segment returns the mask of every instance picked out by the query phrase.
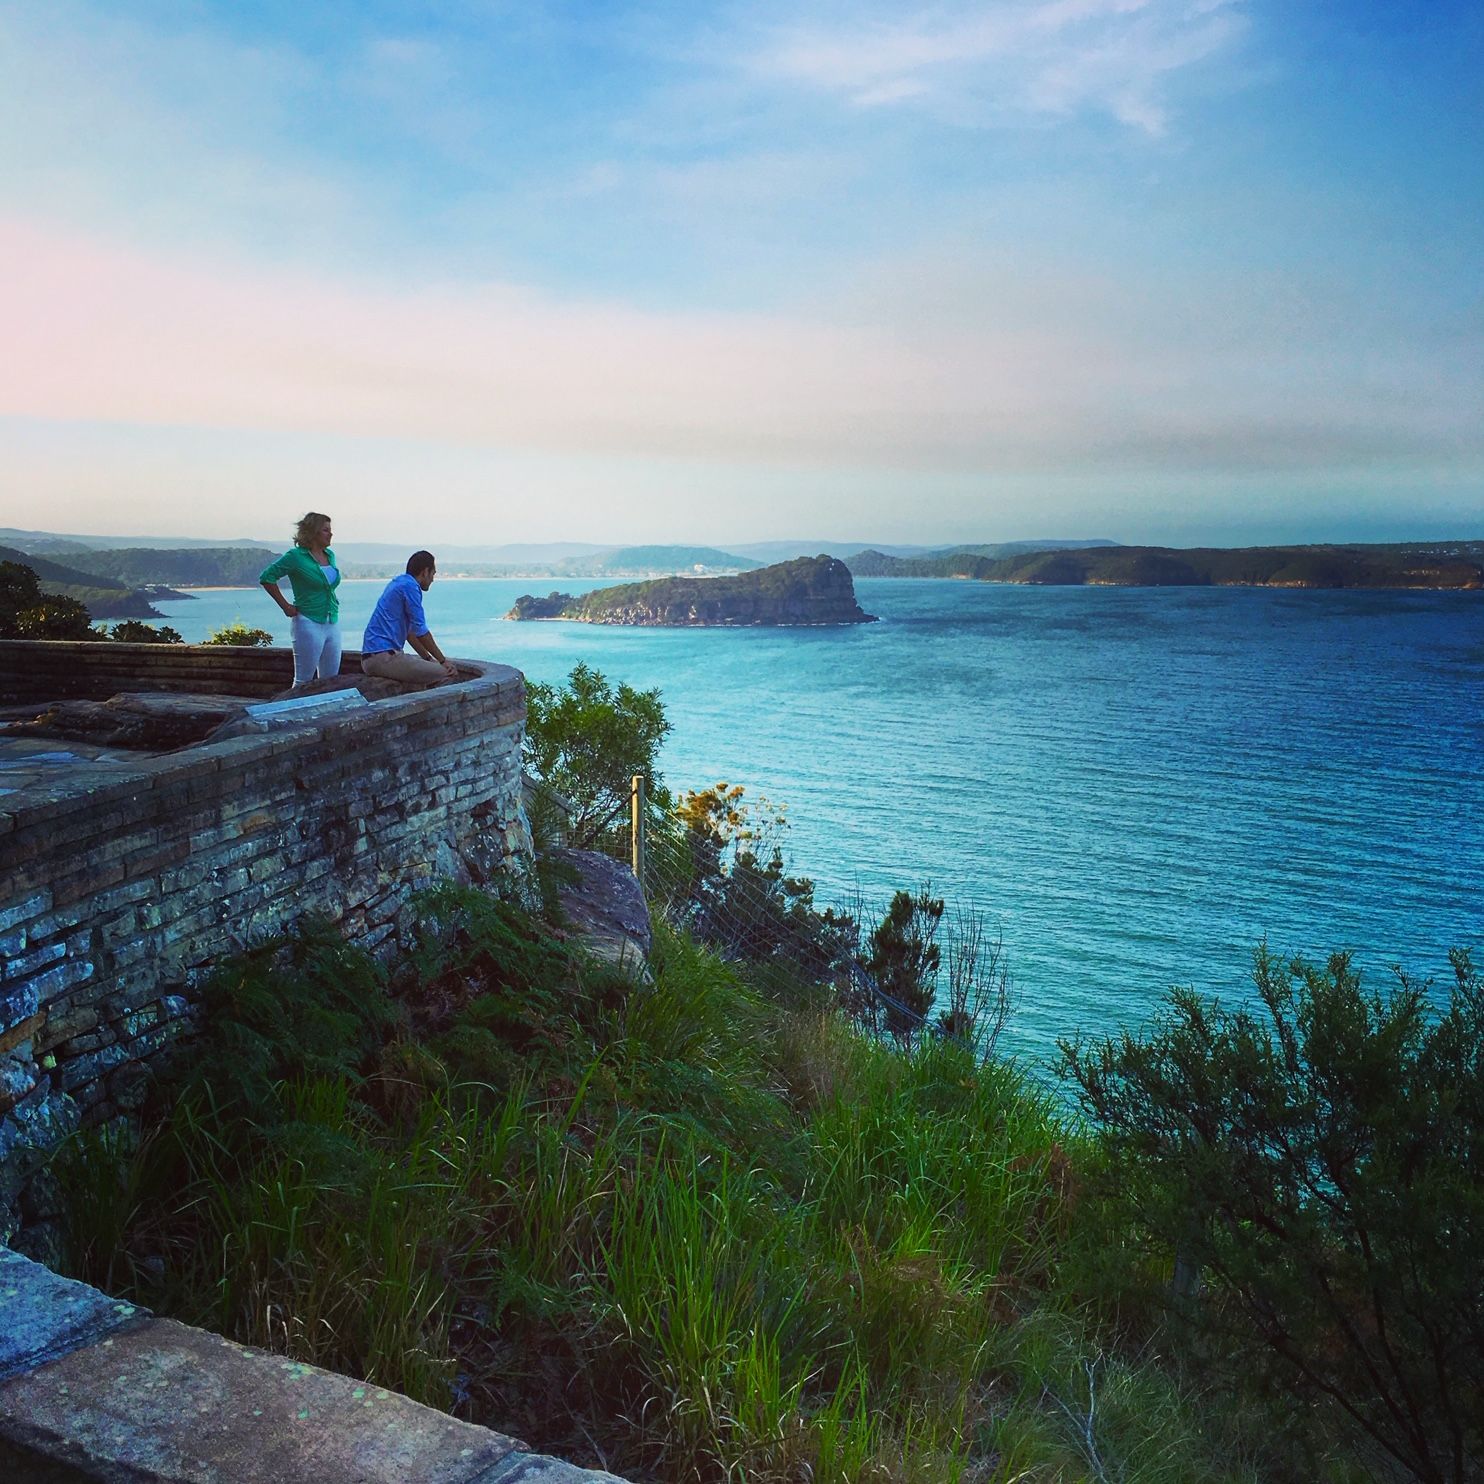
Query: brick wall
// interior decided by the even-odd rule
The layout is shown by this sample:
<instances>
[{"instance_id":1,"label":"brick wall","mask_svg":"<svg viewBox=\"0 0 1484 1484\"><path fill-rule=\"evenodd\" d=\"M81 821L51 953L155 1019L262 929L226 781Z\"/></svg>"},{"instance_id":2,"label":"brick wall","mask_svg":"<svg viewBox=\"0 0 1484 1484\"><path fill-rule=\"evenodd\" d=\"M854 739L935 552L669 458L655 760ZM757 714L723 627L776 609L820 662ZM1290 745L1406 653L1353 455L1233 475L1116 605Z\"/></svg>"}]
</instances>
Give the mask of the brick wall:
<instances>
[{"instance_id":1,"label":"brick wall","mask_svg":"<svg viewBox=\"0 0 1484 1484\"><path fill-rule=\"evenodd\" d=\"M411 894L437 878L486 880L530 844L520 800L524 678L510 667L460 660L468 678L454 685L378 701L344 718L75 772L51 785L0 795L0 1241L13 1235L28 1200L26 1185L44 1150L74 1127L138 1107L149 1064L191 1021L195 990L212 961L312 910L338 921L352 939L375 948L407 922ZM18 695L31 675L41 696L41 653L80 695L105 696L130 688L265 694L283 688L286 651L204 651L201 647L0 644L0 688ZM122 650L141 652L141 669L117 671Z\"/></svg>"}]
</instances>

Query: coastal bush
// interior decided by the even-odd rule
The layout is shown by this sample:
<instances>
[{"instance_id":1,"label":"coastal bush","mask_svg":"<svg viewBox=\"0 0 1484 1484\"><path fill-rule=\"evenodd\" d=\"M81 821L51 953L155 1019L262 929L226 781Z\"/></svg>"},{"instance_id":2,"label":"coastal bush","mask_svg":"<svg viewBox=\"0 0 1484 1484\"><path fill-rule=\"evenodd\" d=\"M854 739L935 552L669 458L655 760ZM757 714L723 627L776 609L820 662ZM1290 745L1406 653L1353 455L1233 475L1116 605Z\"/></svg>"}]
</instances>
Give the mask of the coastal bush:
<instances>
[{"instance_id":1,"label":"coastal bush","mask_svg":"<svg viewBox=\"0 0 1484 1484\"><path fill-rule=\"evenodd\" d=\"M0 638L27 639L79 640L91 637L91 617L85 605L77 599L43 592L34 569L19 563L0 560Z\"/></svg>"},{"instance_id":2,"label":"coastal bush","mask_svg":"<svg viewBox=\"0 0 1484 1484\"><path fill-rule=\"evenodd\" d=\"M1346 954L1323 965L1279 960L1264 948L1256 955L1254 976L1262 1013L1225 1009L1188 991L1174 991L1162 1019L1145 1034L1063 1045L1064 1069L1102 1135L1110 1179L1140 1232L1175 1261L1174 1310L1204 1340L1202 1354L1234 1378L1256 1375L1273 1394L1335 1407L1405 1472L1427 1484L1463 1484L1484 1469L1484 1007L1484 988L1466 953L1453 954L1454 980L1445 1009L1434 1009L1427 986L1401 976L1388 993L1367 993Z\"/></svg>"},{"instance_id":3,"label":"coastal bush","mask_svg":"<svg viewBox=\"0 0 1484 1484\"><path fill-rule=\"evenodd\" d=\"M528 682L525 765L537 779L570 802L569 841L577 849L598 847L627 820L633 775L643 775L650 804L659 812L669 805L657 769L658 750L670 728L658 690L639 691L623 683L616 685L584 663L577 664L562 688L539 682Z\"/></svg>"},{"instance_id":4,"label":"coastal bush","mask_svg":"<svg viewBox=\"0 0 1484 1484\"><path fill-rule=\"evenodd\" d=\"M180 644L184 642L180 633L172 627L163 625L157 627L139 620L129 619L118 622L102 630L108 639L119 642L171 644Z\"/></svg>"},{"instance_id":5,"label":"coastal bush","mask_svg":"<svg viewBox=\"0 0 1484 1484\"><path fill-rule=\"evenodd\" d=\"M209 645L248 647L272 647L274 640L270 632L249 625L240 620L235 620L230 624L217 628L202 642Z\"/></svg>"},{"instance_id":6,"label":"coastal bush","mask_svg":"<svg viewBox=\"0 0 1484 1484\"><path fill-rule=\"evenodd\" d=\"M946 903L925 888L918 892L896 891L881 922L870 933L867 966L881 992L889 998L885 1008L885 1024L890 1034L906 1039L923 1023L933 1004L943 952L936 938Z\"/></svg>"}]
</instances>

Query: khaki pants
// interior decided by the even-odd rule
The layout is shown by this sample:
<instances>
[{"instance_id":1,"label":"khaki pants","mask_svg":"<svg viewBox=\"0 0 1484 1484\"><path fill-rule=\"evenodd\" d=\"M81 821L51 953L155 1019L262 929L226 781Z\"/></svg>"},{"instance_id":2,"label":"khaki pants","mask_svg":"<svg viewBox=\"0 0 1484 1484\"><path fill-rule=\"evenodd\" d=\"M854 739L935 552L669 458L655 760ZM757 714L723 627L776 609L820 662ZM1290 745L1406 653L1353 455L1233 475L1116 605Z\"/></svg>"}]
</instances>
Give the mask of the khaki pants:
<instances>
[{"instance_id":1,"label":"khaki pants","mask_svg":"<svg viewBox=\"0 0 1484 1484\"><path fill-rule=\"evenodd\" d=\"M361 667L366 675L408 683L431 684L447 678L442 666L406 652L383 652L362 656Z\"/></svg>"}]
</instances>

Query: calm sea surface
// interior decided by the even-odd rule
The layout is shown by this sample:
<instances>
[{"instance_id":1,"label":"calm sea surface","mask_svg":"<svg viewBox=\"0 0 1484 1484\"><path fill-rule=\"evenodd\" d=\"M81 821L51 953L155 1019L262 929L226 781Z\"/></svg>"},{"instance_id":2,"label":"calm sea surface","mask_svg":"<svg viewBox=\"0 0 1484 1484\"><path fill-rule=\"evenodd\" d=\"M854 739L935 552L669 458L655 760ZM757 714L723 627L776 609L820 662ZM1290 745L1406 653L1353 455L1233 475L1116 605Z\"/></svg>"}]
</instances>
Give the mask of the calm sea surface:
<instances>
[{"instance_id":1,"label":"calm sea surface","mask_svg":"<svg viewBox=\"0 0 1484 1484\"><path fill-rule=\"evenodd\" d=\"M1303 592L1236 589L1035 588L933 580L861 580L857 595L883 622L851 629L652 630L500 621L517 594L551 588L551 581L439 580L426 599L430 625L445 653L511 662L536 680L559 681L578 659L635 686L661 688L673 725L662 768L676 789L728 780L789 806L791 857L827 900L855 894L883 905L893 887L930 882L941 895L979 905L1002 931L1018 991L1014 1048L1043 1055L1058 1035L1142 1021L1172 983L1244 997L1254 943L1316 956L1346 947L1378 984L1393 964L1443 979L1449 945L1484 946L1484 594ZM208 592L168 607L168 620L190 641L239 616L287 638L285 624L260 590ZM344 642L354 648L382 583L342 584Z\"/></svg>"}]
</instances>

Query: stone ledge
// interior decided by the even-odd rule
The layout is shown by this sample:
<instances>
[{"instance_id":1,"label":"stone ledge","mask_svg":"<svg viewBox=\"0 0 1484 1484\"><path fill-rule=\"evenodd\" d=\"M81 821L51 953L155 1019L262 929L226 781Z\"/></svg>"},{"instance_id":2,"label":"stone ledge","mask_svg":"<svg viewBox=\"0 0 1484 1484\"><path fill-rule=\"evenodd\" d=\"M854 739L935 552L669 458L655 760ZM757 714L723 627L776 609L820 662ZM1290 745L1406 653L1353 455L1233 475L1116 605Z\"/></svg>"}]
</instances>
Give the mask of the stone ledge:
<instances>
[{"instance_id":1,"label":"stone ledge","mask_svg":"<svg viewBox=\"0 0 1484 1484\"><path fill-rule=\"evenodd\" d=\"M61 1277L5 1247L0 1247L0 1366L0 1382L25 1373L147 1319L143 1311L109 1297L91 1287Z\"/></svg>"},{"instance_id":2,"label":"stone ledge","mask_svg":"<svg viewBox=\"0 0 1484 1484\"><path fill-rule=\"evenodd\" d=\"M526 1452L514 1439L448 1416L394 1393L137 1310L0 1248L0 1291L4 1304L5 1362L13 1368L0 1383L0 1461L11 1465L11 1477L155 1481L159 1484L279 1484L297 1479L336 1484L623 1484L613 1477Z\"/></svg>"}]
</instances>

